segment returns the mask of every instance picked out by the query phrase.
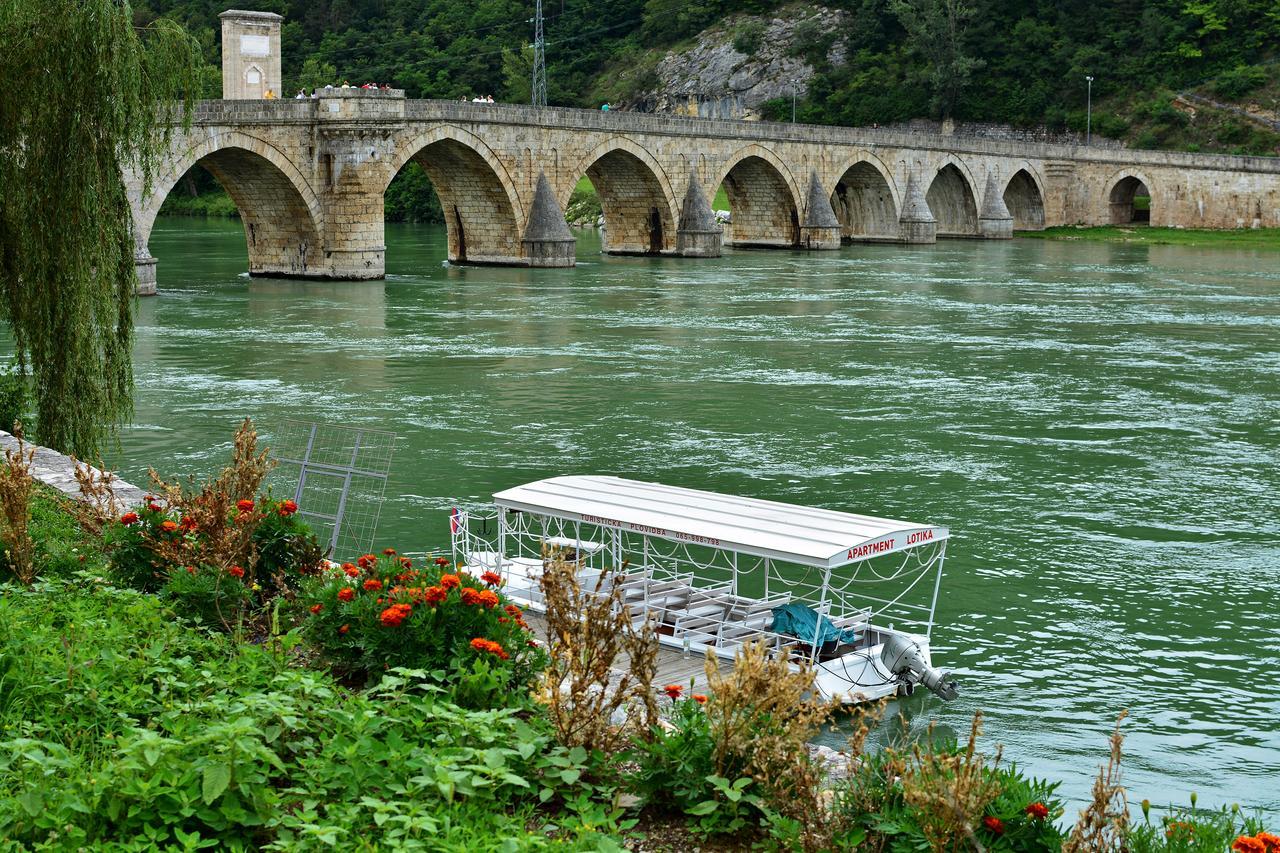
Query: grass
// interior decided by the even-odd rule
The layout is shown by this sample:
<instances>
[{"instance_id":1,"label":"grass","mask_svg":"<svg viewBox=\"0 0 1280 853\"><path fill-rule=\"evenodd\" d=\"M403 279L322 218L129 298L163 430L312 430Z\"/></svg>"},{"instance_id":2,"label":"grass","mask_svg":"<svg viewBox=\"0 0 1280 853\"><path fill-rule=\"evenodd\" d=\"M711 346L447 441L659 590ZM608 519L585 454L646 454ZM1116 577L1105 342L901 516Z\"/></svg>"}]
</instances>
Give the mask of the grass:
<instances>
[{"instance_id":1,"label":"grass","mask_svg":"<svg viewBox=\"0 0 1280 853\"><path fill-rule=\"evenodd\" d=\"M229 217L230 218L239 217L239 212L234 201L221 188L217 190L203 193L194 197L181 192L173 191L165 200L160 211L161 215Z\"/></svg>"},{"instance_id":2,"label":"grass","mask_svg":"<svg viewBox=\"0 0 1280 853\"><path fill-rule=\"evenodd\" d=\"M1036 239L1099 242L1113 242L1200 247L1215 247L1239 249L1280 250L1280 228L1261 229L1214 230L1170 228L1135 225L1131 226L1061 226L1048 228L1042 231L1017 232L1019 237Z\"/></svg>"}]
</instances>

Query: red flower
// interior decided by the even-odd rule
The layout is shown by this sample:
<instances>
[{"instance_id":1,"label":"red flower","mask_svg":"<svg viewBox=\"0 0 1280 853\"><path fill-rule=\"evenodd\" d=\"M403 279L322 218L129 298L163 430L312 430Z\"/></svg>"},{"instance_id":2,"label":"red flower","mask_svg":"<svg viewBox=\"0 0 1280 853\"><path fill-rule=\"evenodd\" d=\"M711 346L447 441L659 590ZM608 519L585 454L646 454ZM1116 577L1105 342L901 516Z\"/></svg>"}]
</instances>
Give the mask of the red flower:
<instances>
[{"instance_id":1,"label":"red flower","mask_svg":"<svg viewBox=\"0 0 1280 853\"><path fill-rule=\"evenodd\" d=\"M449 565L449 559L443 556L435 558L434 563L438 566L445 567Z\"/></svg>"},{"instance_id":2,"label":"red flower","mask_svg":"<svg viewBox=\"0 0 1280 853\"><path fill-rule=\"evenodd\" d=\"M522 613L521 609L515 604L509 604L503 608L506 613L514 618L519 618Z\"/></svg>"},{"instance_id":3,"label":"red flower","mask_svg":"<svg viewBox=\"0 0 1280 853\"><path fill-rule=\"evenodd\" d=\"M1280 836L1267 832L1260 832L1254 837L1263 843L1266 849L1267 853L1275 853L1280 850Z\"/></svg>"},{"instance_id":4,"label":"red flower","mask_svg":"<svg viewBox=\"0 0 1280 853\"><path fill-rule=\"evenodd\" d=\"M381 613L380 620L383 625L387 627L397 627L402 624L405 620L412 612L412 608L409 604L394 604L387 608Z\"/></svg>"},{"instance_id":5,"label":"red flower","mask_svg":"<svg viewBox=\"0 0 1280 853\"><path fill-rule=\"evenodd\" d=\"M288 516L298 512L298 507L297 503L290 499L281 502L278 508L278 514L281 516Z\"/></svg>"},{"instance_id":6,"label":"red flower","mask_svg":"<svg viewBox=\"0 0 1280 853\"><path fill-rule=\"evenodd\" d=\"M355 591L349 587L344 587L337 592L337 597L340 601L349 602L355 597Z\"/></svg>"},{"instance_id":7,"label":"red flower","mask_svg":"<svg viewBox=\"0 0 1280 853\"><path fill-rule=\"evenodd\" d=\"M377 579L367 579L362 586L365 591L373 592L382 589L383 585L381 581Z\"/></svg>"},{"instance_id":8,"label":"red flower","mask_svg":"<svg viewBox=\"0 0 1280 853\"><path fill-rule=\"evenodd\" d=\"M693 694L691 698L700 705L705 704L708 698L705 694Z\"/></svg>"},{"instance_id":9,"label":"red flower","mask_svg":"<svg viewBox=\"0 0 1280 853\"><path fill-rule=\"evenodd\" d=\"M493 590L487 589L479 592L478 598L481 605L486 608L491 609L495 607L500 603L497 595Z\"/></svg>"},{"instance_id":10,"label":"red flower","mask_svg":"<svg viewBox=\"0 0 1280 853\"><path fill-rule=\"evenodd\" d=\"M1268 847L1263 841L1256 837L1250 837L1241 835L1235 839L1230 849L1236 853L1266 853Z\"/></svg>"},{"instance_id":11,"label":"red flower","mask_svg":"<svg viewBox=\"0 0 1280 853\"><path fill-rule=\"evenodd\" d=\"M255 503L253 500L243 499L237 502L236 507L239 512L244 513L248 513L253 511L255 507Z\"/></svg>"},{"instance_id":12,"label":"red flower","mask_svg":"<svg viewBox=\"0 0 1280 853\"><path fill-rule=\"evenodd\" d=\"M399 561L402 567L407 569L412 567L412 559L406 556L404 556L399 558Z\"/></svg>"},{"instance_id":13,"label":"red flower","mask_svg":"<svg viewBox=\"0 0 1280 853\"><path fill-rule=\"evenodd\" d=\"M983 818L983 825L991 832L996 835L1001 835L1004 831L1004 824L1000 819L993 816L987 816Z\"/></svg>"},{"instance_id":14,"label":"red flower","mask_svg":"<svg viewBox=\"0 0 1280 853\"><path fill-rule=\"evenodd\" d=\"M324 605L317 603L310 607L310 611L313 615L318 614L322 611Z\"/></svg>"},{"instance_id":15,"label":"red flower","mask_svg":"<svg viewBox=\"0 0 1280 853\"><path fill-rule=\"evenodd\" d=\"M460 576L453 574L443 574L440 579L440 585L447 590L459 586L461 582Z\"/></svg>"},{"instance_id":16,"label":"red flower","mask_svg":"<svg viewBox=\"0 0 1280 853\"><path fill-rule=\"evenodd\" d=\"M498 586L503 581L500 575L492 571L486 571L481 576L481 580L489 586Z\"/></svg>"},{"instance_id":17,"label":"red flower","mask_svg":"<svg viewBox=\"0 0 1280 853\"><path fill-rule=\"evenodd\" d=\"M365 554L358 558L356 562L359 567L363 569L369 569L375 566L377 561L376 555L370 554Z\"/></svg>"},{"instance_id":18,"label":"red flower","mask_svg":"<svg viewBox=\"0 0 1280 853\"><path fill-rule=\"evenodd\" d=\"M342 563L342 571L349 577L355 577L359 575L359 570L353 563Z\"/></svg>"},{"instance_id":19,"label":"red flower","mask_svg":"<svg viewBox=\"0 0 1280 853\"><path fill-rule=\"evenodd\" d=\"M245 573L244 569L239 566L233 566L228 569L228 573L233 577L238 578L243 578Z\"/></svg>"},{"instance_id":20,"label":"red flower","mask_svg":"<svg viewBox=\"0 0 1280 853\"><path fill-rule=\"evenodd\" d=\"M166 532L175 532L178 528L178 523L172 520L165 520L160 525L161 529Z\"/></svg>"},{"instance_id":21,"label":"red flower","mask_svg":"<svg viewBox=\"0 0 1280 853\"><path fill-rule=\"evenodd\" d=\"M463 587L460 594L462 604L467 605L477 605L481 603L481 595L479 591L469 587Z\"/></svg>"},{"instance_id":22,"label":"red flower","mask_svg":"<svg viewBox=\"0 0 1280 853\"><path fill-rule=\"evenodd\" d=\"M339 633L343 635L347 634L350 626L347 624L343 624L338 630Z\"/></svg>"},{"instance_id":23,"label":"red flower","mask_svg":"<svg viewBox=\"0 0 1280 853\"><path fill-rule=\"evenodd\" d=\"M385 548L382 553L387 556L393 556L396 554L396 550L393 548Z\"/></svg>"},{"instance_id":24,"label":"red flower","mask_svg":"<svg viewBox=\"0 0 1280 853\"><path fill-rule=\"evenodd\" d=\"M1026 807L1025 812L1029 815L1038 820L1043 820L1047 818L1049 814L1049 809L1041 802L1034 802Z\"/></svg>"},{"instance_id":25,"label":"red flower","mask_svg":"<svg viewBox=\"0 0 1280 853\"><path fill-rule=\"evenodd\" d=\"M674 701L679 699L684 689L682 685L676 684L670 684L663 687L663 692Z\"/></svg>"},{"instance_id":26,"label":"red flower","mask_svg":"<svg viewBox=\"0 0 1280 853\"><path fill-rule=\"evenodd\" d=\"M424 595L425 602L430 605L434 605L445 600L448 594L448 590L441 586L431 586L426 589Z\"/></svg>"},{"instance_id":27,"label":"red flower","mask_svg":"<svg viewBox=\"0 0 1280 853\"><path fill-rule=\"evenodd\" d=\"M135 512L130 511L121 516L120 520L124 525L129 526L135 524L140 520L138 514Z\"/></svg>"},{"instance_id":28,"label":"red flower","mask_svg":"<svg viewBox=\"0 0 1280 853\"><path fill-rule=\"evenodd\" d=\"M181 519L180 526L185 531L194 531L198 525L195 519L190 516L185 516Z\"/></svg>"},{"instance_id":29,"label":"red flower","mask_svg":"<svg viewBox=\"0 0 1280 853\"><path fill-rule=\"evenodd\" d=\"M162 507L153 501L148 503L147 507L150 511L155 512L162 512Z\"/></svg>"},{"instance_id":30,"label":"red flower","mask_svg":"<svg viewBox=\"0 0 1280 853\"><path fill-rule=\"evenodd\" d=\"M475 638L470 641L470 646L480 652L492 654L503 660L509 659L510 655L505 651L499 643L482 638Z\"/></svg>"},{"instance_id":31,"label":"red flower","mask_svg":"<svg viewBox=\"0 0 1280 853\"><path fill-rule=\"evenodd\" d=\"M192 566L187 566L186 569L187 573L191 575L196 575L197 571L196 567Z\"/></svg>"}]
</instances>

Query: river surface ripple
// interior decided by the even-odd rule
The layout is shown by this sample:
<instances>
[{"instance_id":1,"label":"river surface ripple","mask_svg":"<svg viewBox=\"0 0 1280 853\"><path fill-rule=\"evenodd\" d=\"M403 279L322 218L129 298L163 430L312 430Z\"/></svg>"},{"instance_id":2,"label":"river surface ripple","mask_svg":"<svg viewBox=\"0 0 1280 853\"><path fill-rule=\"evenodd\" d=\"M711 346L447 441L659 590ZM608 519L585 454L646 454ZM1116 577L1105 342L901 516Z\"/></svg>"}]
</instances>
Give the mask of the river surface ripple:
<instances>
[{"instance_id":1,"label":"river surface ripple","mask_svg":"<svg viewBox=\"0 0 1280 853\"><path fill-rule=\"evenodd\" d=\"M1133 801L1182 802L1195 789L1202 804L1246 803L1280 814L1280 618L1280 254L1087 243L946 241L930 247L859 246L833 253L731 252L717 261L605 258L594 232L579 232L579 267L544 271L446 267L441 229L389 225L386 282L328 283L246 279L243 231L237 222L161 219L152 237L163 292L138 309L136 423L124 433L123 473L141 483L147 465L182 473L211 471L225 459L234 424L247 413L268 428L285 418L366 424L400 435L377 542L421 551L447 542L447 508L482 505L499 488L559 473L607 473L948 525L954 531L934 638L935 660L956 670L965 694L951 705L918 696L905 704L914 731L931 721L962 734L974 709L985 710L987 741L1035 775L1061 779L1073 805L1086 797L1117 712L1128 709L1125 773Z\"/></svg>"}]
</instances>

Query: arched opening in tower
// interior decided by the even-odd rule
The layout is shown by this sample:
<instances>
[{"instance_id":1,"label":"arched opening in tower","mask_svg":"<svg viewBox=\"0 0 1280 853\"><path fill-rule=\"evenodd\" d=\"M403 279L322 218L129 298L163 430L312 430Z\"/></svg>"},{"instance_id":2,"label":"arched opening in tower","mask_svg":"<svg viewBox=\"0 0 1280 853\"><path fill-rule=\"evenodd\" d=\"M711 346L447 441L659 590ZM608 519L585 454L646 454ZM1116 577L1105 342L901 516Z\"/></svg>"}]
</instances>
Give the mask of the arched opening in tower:
<instances>
[{"instance_id":1,"label":"arched opening in tower","mask_svg":"<svg viewBox=\"0 0 1280 853\"><path fill-rule=\"evenodd\" d=\"M978 234L978 212L973 190L961 171L953 164L947 164L938 171L926 194L926 201L937 221L937 236L972 236Z\"/></svg>"},{"instance_id":2,"label":"arched opening in tower","mask_svg":"<svg viewBox=\"0 0 1280 853\"><path fill-rule=\"evenodd\" d=\"M1115 183L1109 194L1110 220L1112 224L1148 224L1151 220L1151 195L1147 186L1138 177L1128 176Z\"/></svg>"},{"instance_id":3,"label":"arched opening in tower","mask_svg":"<svg viewBox=\"0 0 1280 853\"><path fill-rule=\"evenodd\" d=\"M898 233L898 213L890 187L880 172L868 162L862 161L847 169L839 180L831 197L832 207L841 224L842 242L848 242L896 238Z\"/></svg>"},{"instance_id":4,"label":"arched opening in tower","mask_svg":"<svg viewBox=\"0 0 1280 853\"><path fill-rule=\"evenodd\" d=\"M1044 201L1038 186L1030 174L1024 169L1020 169L1010 180L1003 194L1003 199L1014 221L1013 226L1015 230L1026 231L1043 230L1045 226Z\"/></svg>"}]
</instances>

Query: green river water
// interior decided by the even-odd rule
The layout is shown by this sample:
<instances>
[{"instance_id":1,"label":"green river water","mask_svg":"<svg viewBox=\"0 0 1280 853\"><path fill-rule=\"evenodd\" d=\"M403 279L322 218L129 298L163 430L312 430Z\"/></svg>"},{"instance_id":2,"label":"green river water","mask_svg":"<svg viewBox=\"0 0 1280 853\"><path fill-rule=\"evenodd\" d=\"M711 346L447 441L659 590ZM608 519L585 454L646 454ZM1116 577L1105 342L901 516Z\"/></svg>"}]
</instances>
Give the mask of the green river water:
<instances>
[{"instance_id":1,"label":"green river water","mask_svg":"<svg viewBox=\"0 0 1280 853\"><path fill-rule=\"evenodd\" d=\"M1126 772L1132 799L1252 804L1280 814L1280 316L1280 255L1239 251L1034 241L946 241L930 247L859 246L828 254L742 251L709 261L602 257L595 232L580 232L576 270L446 268L441 228L389 225L386 282L332 283L247 279L242 226L230 220L161 219L149 243L159 262L161 293L138 310L136 422L124 432L122 473L141 484L148 464L169 472L208 472L223 463L235 425L247 413L268 428L283 418L365 424L399 435L377 543L419 551L447 544L447 508L482 505L496 489L559 473L604 473L948 525L953 533L933 643L935 662L956 669L965 693L951 705L917 695L905 705L916 730L931 720L962 733L974 709L985 709L990 743L1036 775L1060 778L1071 801L1084 800L1117 712L1129 708Z\"/></svg>"}]
</instances>

